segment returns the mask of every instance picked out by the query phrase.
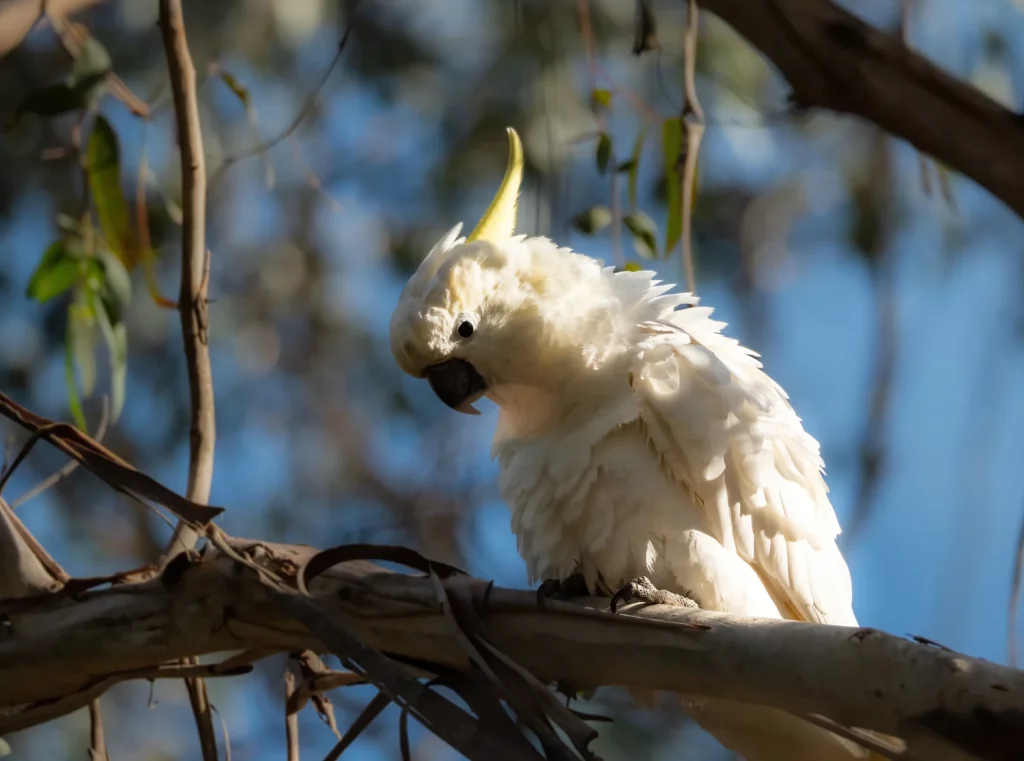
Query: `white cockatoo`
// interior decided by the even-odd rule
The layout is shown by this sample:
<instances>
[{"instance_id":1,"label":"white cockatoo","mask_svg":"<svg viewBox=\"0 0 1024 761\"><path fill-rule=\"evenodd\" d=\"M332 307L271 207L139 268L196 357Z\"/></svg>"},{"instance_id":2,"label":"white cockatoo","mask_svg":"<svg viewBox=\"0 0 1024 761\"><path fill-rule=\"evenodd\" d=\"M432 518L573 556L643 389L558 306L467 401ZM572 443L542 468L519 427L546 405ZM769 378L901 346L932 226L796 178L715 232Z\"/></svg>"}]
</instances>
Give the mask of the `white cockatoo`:
<instances>
[{"instance_id":1,"label":"white cockatoo","mask_svg":"<svg viewBox=\"0 0 1024 761\"><path fill-rule=\"evenodd\" d=\"M591 591L661 601L667 593L681 604L751 616L855 626L850 573L835 541L841 529L828 497L818 443L804 430L783 389L763 372L755 354L719 332L724 326L690 293L673 294L649 272L620 272L544 238L515 235L516 206L523 165L522 146L514 130L509 129L510 157L503 183L480 223L466 239L457 225L435 245L404 289L390 324L391 349L403 371L426 378L441 401L461 412L476 413L473 403L485 395L500 408L492 452L500 464L500 485L531 581L563 580L580 573ZM777 709L684 695L687 711L722 743L752 761L833 761L869 758L866 749Z\"/></svg>"}]
</instances>

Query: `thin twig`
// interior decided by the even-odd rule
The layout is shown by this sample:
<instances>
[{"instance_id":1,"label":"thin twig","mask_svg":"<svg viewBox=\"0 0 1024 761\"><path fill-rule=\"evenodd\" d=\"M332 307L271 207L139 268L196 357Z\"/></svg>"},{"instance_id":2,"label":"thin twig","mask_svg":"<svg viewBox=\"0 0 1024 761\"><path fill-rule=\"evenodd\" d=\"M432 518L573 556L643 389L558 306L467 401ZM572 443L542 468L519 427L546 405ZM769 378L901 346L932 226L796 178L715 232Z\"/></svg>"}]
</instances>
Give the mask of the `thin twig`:
<instances>
[{"instance_id":1,"label":"thin twig","mask_svg":"<svg viewBox=\"0 0 1024 761\"><path fill-rule=\"evenodd\" d=\"M692 218L693 198L698 156L705 128L704 113L698 99L696 89L696 61L699 26L699 12L697 0L689 0L687 23L684 39L684 98L680 120L686 134L686 152L681 180L681 218L682 222L681 241L682 256L688 292L696 293L696 288L692 244Z\"/></svg>"},{"instance_id":2,"label":"thin twig","mask_svg":"<svg viewBox=\"0 0 1024 761\"><path fill-rule=\"evenodd\" d=\"M1022 576L1024 576L1024 515L1023 515L1018 533L1017 546L1011 583L1011 591L1009 600L1008 621L1008 653L1010 665L1016 667L1018 662L1017 643L1017 623L1022 582Z\"/></svg>"},{"instance_id":3,"label":"thin twig","mask_svg":"<svg viewBox=\"0 0 1024 761\"><path fill-rule=\"evenodd\" d=\"M90 761L108 761L109 757L106 748L102 716L100 702L100 698L98 697L89 702L90 729L90 746L89 755Z\"/></svg>"},{"instance_id":4,"label":"thin twig","mask_svg":"<svg viewBox=\"0 0 1024 761\"><path fill-rule=\"evenodd\" d=\"M206 181L204 153L196 91L196 73L188 47L180 0L160 0L160 22L169 68L180 151L183 207L183 243L180 290L178 301L190 390L190 456L186 496L195 502L206 503L209 498L213 474L215 431L214 396L207 338L207 295L205 227L206 207ZM195 532L179 523L162 563L181 551L192 549L197 539Z\"/></svg>"},{"instance_id":5,"label":"thin twig","mask_svg":"<svg viewBox=\"0 0 1024 761\"><path fill-rule=\"evenodd\" d=\"M85 706L115 685L125 681L138 680L151 680L167 678L179 678L202 675L208 677L231 677L251 671L251 667L245 666L232 670L216 670L217 665L202 666L170 664L161 666L140 668L117 673L99 679L77 692L52 700L41 702L37 705L30 706L17 713L4 715L0 715L0 733L7 734L40 724L68 714Z\"/></svg>"},{"instance_id":6,"label":"thin twig","mask_svg":"<svg viewBox=\"0 0 1024 761\"><path fill-rule=\"evenodd\" d=\"M226 171L232 166L246 159L265 153L290 136L300 125L313 109L317 102L320 94L333 71L341 59L354 26L356 18L356 13L354 7L347 25L333 58L316 86L290 124L280 133L271 139L243 152L226 156L210 178L210 184L211 188L217 185Z\"/></svg>"},{"instance_id":7,"label":"thin twig","mask_svg":"<svg viewBox=\"0 0 1024 761\"><path fill-rule=\"evenodd\" d=\"M11 508L15 509L54 485L71 474L81 463L77 460L71 460L58 470L45 478L11 503ZM102 399L101 417L94 438L98 443L102 443L109 421L109 400L105 394Z\"/></svg>"},{"instance_id":8,"label":"thin twig","mask_svg":"<svg viewBox=\"0 0 1024 761\"><path fill-rule=\"evenodd\" d=\"M288 707L296 688L296 679L289 662L284 675L285 689L285 707L287 750L287 761L299 761L299 744L298 715L297 711L290 711Z\"/></svg>"},{"instance_id":9,"label":"thin twig","mask_svg":"<svg viewBox=\"0 0 1024 761\"><path fill-rule=\"evenodd\" d=\"M206 183L205 161L196 89L196 72L189 49L180 0L160 0L159 19L169 71L178 136L183 193L183 240L180 290L178 300L190 392L190 452L186 496L197 503L208 503L212 483L215 437L214 394L208 344L207 300L208 284L208 252L205 245ZM185 680L197 726L204 761L217 761L216 740L206 685L202 679L190 678ZM160 561L162 566L180 552L190 550L199 538L197 532L183 522L178 522L167 551Z\"/></svg>"}]
</instances>

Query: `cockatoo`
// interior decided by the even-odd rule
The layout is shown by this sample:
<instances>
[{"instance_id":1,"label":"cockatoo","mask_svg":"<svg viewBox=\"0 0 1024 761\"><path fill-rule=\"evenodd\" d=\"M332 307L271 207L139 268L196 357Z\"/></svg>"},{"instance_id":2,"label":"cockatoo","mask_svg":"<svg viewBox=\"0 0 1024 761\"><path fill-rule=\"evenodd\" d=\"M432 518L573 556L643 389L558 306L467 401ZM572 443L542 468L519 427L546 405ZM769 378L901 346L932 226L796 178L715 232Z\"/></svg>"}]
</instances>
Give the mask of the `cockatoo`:
<instances>
[{"instance_id":1,"label":"cockatoo","mask_svg":"<svg viewBox=\"0 0 1024 761\"><path fill-rule=\"evenodd\" d=\"M502 184L478 226L464 239L457 224L433 248L404 288L390 324L390 345L399 366L413 377L426 378L439 399L457 411L474 414L476 401L485 396L500 408L491 454L500 462L500 487L531 581L564 580L580 573L592 592L686 605L750 616L855 626L850 572L835 541L841 529L828 497L818 443L804 429L782 388L764 372L756 354L720 332L724 325L690 293L673 293L650 272L620 272L546 239L515 234L517 198L522 177L523 153L517 133L509 128L510 158ZM845 761L868 758L866 749L779 709L684 695L687 712L722 743L752 761Z\"/></svg>"}]
</instances>

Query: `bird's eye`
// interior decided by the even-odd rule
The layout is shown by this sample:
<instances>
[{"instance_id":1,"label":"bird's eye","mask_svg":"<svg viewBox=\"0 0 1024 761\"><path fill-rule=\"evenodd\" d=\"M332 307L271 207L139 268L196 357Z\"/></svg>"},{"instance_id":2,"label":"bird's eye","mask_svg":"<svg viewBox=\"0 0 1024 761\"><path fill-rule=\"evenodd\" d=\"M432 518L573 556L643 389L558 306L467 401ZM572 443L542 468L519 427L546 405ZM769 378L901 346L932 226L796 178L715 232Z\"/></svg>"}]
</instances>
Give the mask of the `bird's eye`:
<instances>
[{"instance_id":1,"label":"bird's eye","mask_svg":"<svg viewBox=\"0 0 1024 761\"><path fill-rule=\"evenodd\" d=\"M463 320L458 324L457 331L458 335L463 338L468 338L472 336L474 332L474 326L472 322L468 320Z\"/></svg>"}]
</instances>

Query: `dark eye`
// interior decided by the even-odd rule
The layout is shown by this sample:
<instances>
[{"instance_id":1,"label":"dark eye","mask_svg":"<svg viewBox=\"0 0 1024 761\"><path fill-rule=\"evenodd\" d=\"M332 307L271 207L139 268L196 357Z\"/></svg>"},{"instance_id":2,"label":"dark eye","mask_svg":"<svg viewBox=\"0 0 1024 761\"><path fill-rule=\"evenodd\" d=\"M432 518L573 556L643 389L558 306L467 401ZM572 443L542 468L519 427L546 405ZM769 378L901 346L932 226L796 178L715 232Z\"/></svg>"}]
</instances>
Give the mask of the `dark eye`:
<instances>
[{"instance_id":1,"label":"dark eye","mask_svg":"<svg viewBox=\"0 0 1024 761\"><path fill-rule=\"evenodd\" d=\"M458 325L457 330L458 335L463 338L468 338L472 336L474 332L474 326L471 321L465 320Z\"/></svg>"}]
</instances>

